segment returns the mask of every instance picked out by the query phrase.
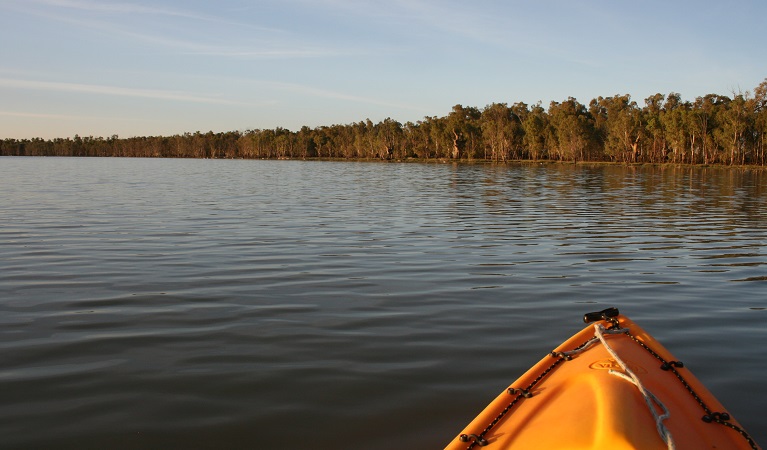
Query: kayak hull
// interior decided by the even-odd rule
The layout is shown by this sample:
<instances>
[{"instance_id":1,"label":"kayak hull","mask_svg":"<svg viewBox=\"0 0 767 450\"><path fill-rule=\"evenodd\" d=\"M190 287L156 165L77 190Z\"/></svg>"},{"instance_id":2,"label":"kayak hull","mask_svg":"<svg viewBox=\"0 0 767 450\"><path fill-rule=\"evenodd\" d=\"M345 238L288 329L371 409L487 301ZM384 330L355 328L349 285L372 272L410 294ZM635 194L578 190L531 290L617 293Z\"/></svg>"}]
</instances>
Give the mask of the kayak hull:
<instances>
[{"instance_id":1,"label":"kayak hull","mask_svg":"<svg viewBox=\"0 0 767 450\"><path fill-rule=\"evenodd\" d=\"M573 449L667 449L670 443L677 449L750 449L759 448L716 398L666 349L643 329L625 316L618 315L587 327L562 344L513 383L482 411L445 449L450 450L473 448L504 449L562 448ZM603 334L604 344L595 338L595 326L613 330ZM641 389L621 375L630 372L649 395L643 395ZM657 420L652 411L658 416L668 415L666 419ZM566 353L578 349L573 355Z\"/></svg>"}]
</instances>

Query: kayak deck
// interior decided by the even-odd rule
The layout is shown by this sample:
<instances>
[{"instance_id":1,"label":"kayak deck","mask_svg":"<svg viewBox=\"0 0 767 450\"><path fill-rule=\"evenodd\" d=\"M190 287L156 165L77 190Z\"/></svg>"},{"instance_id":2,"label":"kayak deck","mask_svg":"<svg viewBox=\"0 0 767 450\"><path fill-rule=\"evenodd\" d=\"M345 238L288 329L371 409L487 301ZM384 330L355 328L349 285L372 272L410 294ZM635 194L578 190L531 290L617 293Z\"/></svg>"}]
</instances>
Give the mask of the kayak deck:
<instances>
[{"instance_id":1,"label":"kayak deck","mask_svg":"<svg viewBox=\"0 0 767 450\"><path fill-rule=\"evenodd\" d=\"M490 449L518 448L522 449L547 448L590 449L600 448L623 449L760 449L736 420L729 415L719 401L666 349L644 330L614 308L585 316L596 321L566 341L519 378L481 413L447 446L446 450L467 449L486 446Z\"/></svg>"}]
</instances>

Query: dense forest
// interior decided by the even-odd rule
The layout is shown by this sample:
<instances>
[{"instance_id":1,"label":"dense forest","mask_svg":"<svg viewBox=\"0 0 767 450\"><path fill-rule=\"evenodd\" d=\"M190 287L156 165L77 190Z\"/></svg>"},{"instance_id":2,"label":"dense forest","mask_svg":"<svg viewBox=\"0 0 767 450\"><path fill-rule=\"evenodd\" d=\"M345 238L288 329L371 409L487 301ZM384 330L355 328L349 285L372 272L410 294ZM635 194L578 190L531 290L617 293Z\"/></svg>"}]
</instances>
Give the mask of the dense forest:
<instances>
[{"instance_id":1,"label":"dense forest","mask_svg":"<svg viewBox=\"0 0 767 450\"><path fill-rule=\"evenodd\" d=\"M81 137L52 139L6 139L0 142L0 156L89 156L211 158L328 158L401 160L411 158L419 159L509 161L515 160L604 161L631 163L721 164L732 165L765 165L765 139L767 135L767 78L750 93L733 92L731 96L711 94L686 102L678 93L656 94L645 99L642 107L628 95L595 98L586 105L573 98L560 102L551 102L547 109L540 105L494 103L481 108L458 105L445 117L427 117L417 122L401 123L389 118L377 123L368 120L344 125L323 126L292 131L283 128L215 133L189 133L167 137Z\"/></svg>"}]
</instances>

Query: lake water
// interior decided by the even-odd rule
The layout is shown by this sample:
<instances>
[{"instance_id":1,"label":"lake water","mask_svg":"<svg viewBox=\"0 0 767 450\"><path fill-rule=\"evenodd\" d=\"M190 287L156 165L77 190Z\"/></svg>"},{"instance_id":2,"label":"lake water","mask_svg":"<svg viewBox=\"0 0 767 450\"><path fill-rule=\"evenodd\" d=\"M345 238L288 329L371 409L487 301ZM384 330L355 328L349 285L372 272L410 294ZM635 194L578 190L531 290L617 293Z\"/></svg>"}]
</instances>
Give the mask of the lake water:
<instances>
[{"instance_id":1,"label":"lake water","mask_svg":"<svg viewBox=\"0 0 767 450\"><path fill-rule=\"evenodd\" d=\"M76 449L130 448L441 449L501 390L582 325L581 314L615 305L659 339L700 378L763 446L767 440L767 386L767 173L736 169L545 165L484 165L134 159L0 158L0 447Z\"/></svg>"}]
</instances>

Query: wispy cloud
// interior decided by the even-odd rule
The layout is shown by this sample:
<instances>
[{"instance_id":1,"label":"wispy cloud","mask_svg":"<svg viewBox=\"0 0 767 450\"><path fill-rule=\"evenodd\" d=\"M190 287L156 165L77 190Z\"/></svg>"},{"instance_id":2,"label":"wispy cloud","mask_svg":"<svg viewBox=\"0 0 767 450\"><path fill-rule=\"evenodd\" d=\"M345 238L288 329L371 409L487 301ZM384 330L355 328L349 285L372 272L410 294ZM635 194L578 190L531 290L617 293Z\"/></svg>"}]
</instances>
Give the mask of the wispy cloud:
<instances>
[{"instance_id":1,"label":"wispy cloud","mask_svg":"<svg viewBox=\"0 0 767 450\"><path fill-rule=\"evenodd\" d=\"M219 15L203 13L195 10L164 7L127 2L115 2L104 0L6 0L15 3L28 12L62 20L76 21L86 26L94 25L98 26L99 22L90 17L86 20L78 20L74 17L79 13L90 14L100 14L107 18L113 18L113 21L106 22L109 26L125 21L127 16L134 15L139 15L155 17L159 16L163 17L211 22L232 27L236 27L270 33L284 33L282 29L229 17ZM43 8L34 8L35 4Z\"/></svg>"},{"instance_id":2,"label":"wispy cloud","mask_svg":"<svg viewBox=\"0 0 767 450\"><path fill-rule=\"evenodd\" d=\"M65 8L98 13L121 14L136 14L159 15L208 20L215 18L186 10L178 9L164 8L133 3L104 1L82 0L25 0L25 3L32 4L39 4L52 7Z\"/></svg>"},{"instance_id":3,"label":"wispy cloud","mask_svg":"<svg viewBox=\"0 0 767 450\"><path fill-rule=\"evenodd\" d=\"M256 83L265 85L272 89L286 91L293 93L323 98L369 104L389 107L420 112L427 112L424 108L398 102L363 96L359 96L341 92L324 89L306 85L291 83L271 81L255 81Z\"/></svg>"},{"instance_id":4,"label":"wispy cloud","mask_svg":"<svg viewBox=\"0 0 767 450\"><path fill-rule=\"evenodd\" d=\"M476 4L455 0L390 0L383 2L372 0L282 0L296 3L303 8L312 8L318 11L334 10L351 22L364 22L383 30L396 30L397 36L407 35L412 42L424 41L432 45L434 40L442 42L453 39L461 45L474 45L479 44L500 50L539 56L548 55L554 58L571 60L570 40L561 40L558 33L547 31L549 7L537 2L487 1L478 8ZM581 6L571 6L575 10Z\"/></svg>"},{"instance_id":5,"label":"wispy cloud","mask_svg":"<svg viewBox=\"0 0 767 450\"><path fill-rule=\"evenodd\" d=\"M7 117L25 119L33 119L52 120L57 122L66 121L86 121L90 123L99 122L108 122L117 120L121 123L132 122L153 122L153 119L142 117L131 117L119 116L121 117L98 115L100 116L86 115L58 114L46 113L40 113L21 111L16 111L0 110L0 116Z\"/></svg>"},{"instance_id":6,"label":"wispy cloud","mask_svg":"<svg viewBox=\"0 0 767 450\"><path fill-rule=\"evenodd\" d=\"M316 41L310 42L296 37L294 33L283 29L260 25L251 21L239 21L192 11L125 2L82 0L9 0L18 8L32 14L67 23L75 27L95 30L114 38L128 38L133 42L140 42L151 45L155 49L164 49L180 54L243 59L299 59L357 55L361 53L360 49L318 45ZM142 22L126 19L125 15L163 16L180 19L179 24L157 28L155 21ZM200 20L218 23L213 27L204 27L200 29L193 22L184 19ZM100 19L88 18L89 13L104 14ZM196 30L193 34L188 30Z\"/></svg>"},{"instance_id":7,"label":"wispy cloud","mask_svg":"<svg viewBox=\"0 0 767 450\"><path fill-rule=\"evenodd\" d=\"M482 41L489 40L488 33L494 34L496 26L493 22L497 20L492 11L498 7L491 3L478 8L475 4L458 1L442 0L390 0L383 2L376 0L282 0L292 1L304 8L312 8L318 10L337 10L350 20L361 20L367 23L376 23L389 25L396 24L413 28L424 27L431 33L435 31L466 37Z\"/></svg>"},{"instance_id":8,"label":"wispy cloud","mask_svg":"<svg viewBox=\"0 0 767 450\"><path fill-rule=\"evenodd\" d=\"M249 59L275 59L298 58L313 58L339 56L347 56L360 53L352 50L343 51L338 49L313 47L301 48L289 48L239 49L235 49L224 47L186 45L190 49L189 53L202 56L214 56Z\"/></svg>"},{"instance_id":9,"label":"wispy cloud","mask_svg":"<svg viewBox=\"0 0 767 450\"><path fill-rule=\"evenodd\" d=\"M96 119L96 117L88 117L69 115L57 114L34 113L15 111L4 111L0 110L0 116L10 117L29 118L47 119L66 120Z\"/></svg>"},{"instance_id":10,"label":"wispy cloud","mask_svg":"<svg viewBox=\"0 0 767 450\"><path fill-rule=\"evenodd\" d=\"M240 102L210 96L206 96L180 91L129 88L116 86L71 83L0 78L0 87L23 89L93 94L128 97L134 97L187 102L218 104L240 104Z\"/></svg>"},{"instance_id":11,"label":"wispy cloud","mask_svg":"<svg viewBox=\"0 0 767 450\"><path fill-rule=\"evenodd\" d=\"M134 42L138 41L150 44L155 48L161 47L181 54L203 56L225 57L243 59L269 59L308 58L344 56L359 54L360 50L325 47L313 44L305 45L300 43L280 42L273 42L268 39L260 40L256 38L249 37L249 43L235 45L221 42L192 40L163 35L145 31L129 29L114 25L97 26L90 23L91 28L98 28L111 35L118 35L129 38ZM214 40L221 41L221 37Z\"/></svg>"}]
</instances>

